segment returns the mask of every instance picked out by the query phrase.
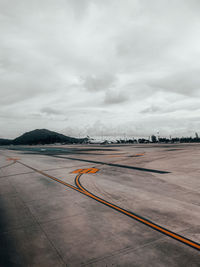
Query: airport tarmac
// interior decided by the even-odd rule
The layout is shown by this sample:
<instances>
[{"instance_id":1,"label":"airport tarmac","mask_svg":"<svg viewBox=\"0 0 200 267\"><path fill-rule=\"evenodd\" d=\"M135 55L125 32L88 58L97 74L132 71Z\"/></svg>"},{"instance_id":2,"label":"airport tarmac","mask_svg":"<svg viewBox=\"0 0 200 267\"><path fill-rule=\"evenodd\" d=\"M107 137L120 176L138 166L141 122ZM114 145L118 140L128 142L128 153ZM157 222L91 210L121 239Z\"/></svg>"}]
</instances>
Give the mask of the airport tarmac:
<instances>
[{"instance_id":1,"label":"airport tarmac","mask_svg":"<svg viewBox=\"0 0 200 267\"><path fill-rule=\"evenodd\" d=\"M0 266L48 266L87 266L91 267L112 266L200 266L200 144L135 144L133 145L86 145L36 146L0 148Z\"/></svg>"}]
</instances>

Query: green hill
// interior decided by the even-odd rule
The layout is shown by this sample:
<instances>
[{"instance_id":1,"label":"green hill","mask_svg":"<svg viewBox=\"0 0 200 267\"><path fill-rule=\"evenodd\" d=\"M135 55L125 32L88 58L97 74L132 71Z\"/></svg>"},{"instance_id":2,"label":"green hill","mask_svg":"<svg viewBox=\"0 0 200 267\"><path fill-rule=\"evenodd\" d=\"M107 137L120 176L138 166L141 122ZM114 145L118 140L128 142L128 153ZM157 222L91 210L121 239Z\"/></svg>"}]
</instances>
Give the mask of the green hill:
<instances>
[{"instance_id":1,"label":"green hill","mask_svg":"<svg viewBox=\"0 0 200 267\"><path fill-rule=\"evenodd\" d=\"M4 139L0 139L0 145L11 145L9 144L18 145L33 145L44 144L63 143L67 144L78 143L82 143L86 141L88 139L86 138L80 139L67 136L60 134L56 132L50 131L46 129L38 129L28 132L25 133L18 137L13 140Z\"/></svg>"}]
</instances>

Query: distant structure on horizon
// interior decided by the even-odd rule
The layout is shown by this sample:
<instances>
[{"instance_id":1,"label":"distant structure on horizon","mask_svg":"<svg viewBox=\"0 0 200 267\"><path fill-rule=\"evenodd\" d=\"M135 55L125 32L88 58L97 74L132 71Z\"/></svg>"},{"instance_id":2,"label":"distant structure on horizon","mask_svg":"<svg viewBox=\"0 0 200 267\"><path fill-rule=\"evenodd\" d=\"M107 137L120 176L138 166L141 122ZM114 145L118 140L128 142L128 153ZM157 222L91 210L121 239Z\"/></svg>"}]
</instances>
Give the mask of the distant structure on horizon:
<instances>
[{"instance_id":1,"label":"distant structure on horizon","mask_svg":"<svg viewBox=\"0 0 200 267\"><path fill-rule=\"evenodd\" d=\"M5 139L0 139L0 146L19 145L32 145L55 144L62 144L60 145L69 144L122 144L126 144L149 143L191 143L200 142L199 134L195 131L195 137L172 137L171 134L169 138L157 136L153 134L148 139L144 138L139 138L135 139L134 137L128 138L124 133L124 138L121 138L113 140L103 139L105 140L96 140L88 136L85 138L76 138L67 136L45 129L38 129L25 133L18 137L13 140Z\"/></svg>"}]
</instances>

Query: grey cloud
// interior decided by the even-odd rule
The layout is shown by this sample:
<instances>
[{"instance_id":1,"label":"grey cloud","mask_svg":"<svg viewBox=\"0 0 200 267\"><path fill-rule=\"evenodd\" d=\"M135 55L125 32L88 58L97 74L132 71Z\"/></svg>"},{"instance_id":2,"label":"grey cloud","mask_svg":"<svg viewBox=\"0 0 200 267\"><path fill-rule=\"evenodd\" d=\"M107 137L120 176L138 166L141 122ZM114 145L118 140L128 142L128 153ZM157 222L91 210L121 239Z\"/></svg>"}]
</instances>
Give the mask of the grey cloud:
<instances>
[{"instance_id":1,"label":"grey cloud","mask_svg":"<svg viewBox=\"0 0 200 267\"><path fill-rule=\"evenodd\" d=\"M128 101L129 97L130 96L126 93L122 91L122 92L119 91L115 89L116 90L108 90L105 94L105 96L104 103L108 105L111 104L111 105L114 104L118 104Z\"/></svg>"},{"instance_id":2,"label":"grey cloud","mask_svg":"<svg viewBox=\"0 0 200 267\"><path fill-rule=\"evenodd\" d=\"M200 94L200 67L199 69L191 70L186 70L173 73L161 79L159 79L155 82L151 84L151 85L166 91L176 92L183 95L190 96L199 96Z\"/></svg>"},{"instance_id":3,"label":"grey cloud","mask_svg":"<svg viewBox=\"0 0 200 267\"><path fill-rule=\"evenodd\" d=\"M79 0L73 1L75 0L70 0L69 3L70 3L72 8L73 8L74 13L77 19L79 19L86 15L87 12L89 8L92 1L93 0Z\"/></svg>"},{"instance_id":4,"label":"grey cloud","mask_svg":"<svg viewBox=\"0 0 200 267\"><path fill-rule=\"evenodd\" d=\"M146 113L148 114L151 113L155 113L162 112L162 108L158 106L152 105L151 106L146 108L141 111L141 113L147 114Z\"/></svg>"},{"instance_id":5,"label":"grey cloud","mask_svg":"<svg viewBox=\"0 0 200 267\"><path fill-rule=\"evenodd\" d=\"M186 111L187 112L191 112L196 111L194 112L199 112L200 108L200 100L196 99L198 100L192 100L192 102L188 101L184 101L172 103L168 103L162 106L157 106L153 104L146 108L140 111L141 114L165 114L175 112L182 112Z\"/></svg>"},{"instance_id":6,"label":"grey cloud","mask_svg":"<svg viewBox=\"0 0 200 267\"><path fill-rule=\"evenodd\" d=\"M116 82L116 78L114 75L108 74L104 73L106 74L94 75L90 75L81 79L83 83L83 86L88 90L92 92L101 91L103 90L104 91L108 90L111 86L114 86Z\"/></svg>"},{"instance_id":7,"label":"grey cloud","mask_svg":"<svg viewBox=\"0 0 200 267\"><path fill-rule=\"evenodd\" d=\"M53 108L49 107L45 107L40 110L40 111L45 114L50 115L58 115L62 114L62 112Z\"/></svg>"},{"instance_id":8,"label":"grey cloud","mask_svg":"<svg viewBox=\"0 0 200 267\"><path fill-rule=\"evenodd\" d=\"M87 130L87 134L96 133L97 121L104 122L101 126L107 133L111 133L108 126L112 125L113 133L117 132L120 127L130 133L145 134L151 133L157 124L167 134L174 126L171 121L175 122L176 129L186 133L190 131L189 124L191 120L193 128L199 128L199 121L191 119L197 116L200 94L200 45L199 30L200 20L199 15L200 7L199 0L177 0L173 1L161 0L140 0L120 0L116 1L110 0L60 0L56 1L42 0L21 0L15 5L9 1L0 1L0 116L0 126L5 137L34 128L43 127L57 129L74 129L73 133ZM8 118L10 126L6 125ZM185 117L185 122L180 121Z\"/></svg>"}]
</instances>

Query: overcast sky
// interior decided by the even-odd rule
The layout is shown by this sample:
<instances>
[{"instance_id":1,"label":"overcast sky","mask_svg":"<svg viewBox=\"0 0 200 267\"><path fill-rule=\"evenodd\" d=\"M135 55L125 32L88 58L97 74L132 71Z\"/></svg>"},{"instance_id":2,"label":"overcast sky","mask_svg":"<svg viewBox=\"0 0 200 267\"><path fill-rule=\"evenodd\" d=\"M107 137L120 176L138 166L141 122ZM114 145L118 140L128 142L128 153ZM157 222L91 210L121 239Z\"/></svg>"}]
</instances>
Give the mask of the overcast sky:
<instances>
[{"instance_id":1,"label":"overcast sky","mask_svg":"<svg viewBox=\"0 0 200 267\"><path fill-rule=\"evenodd\" d=\"M73 0L0 0L0 137L13 138L24 132L38 128L45 128L74 136L119 135L146 136L159 132L161 136L178 135L193 135L200 130L200 0Z\"/></svg>"}]
</instances>

